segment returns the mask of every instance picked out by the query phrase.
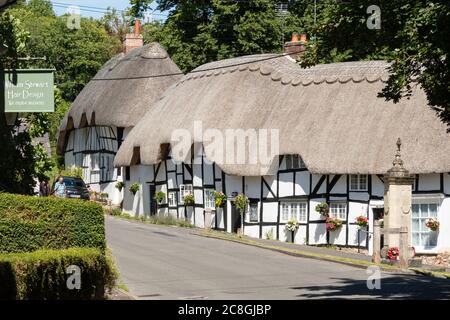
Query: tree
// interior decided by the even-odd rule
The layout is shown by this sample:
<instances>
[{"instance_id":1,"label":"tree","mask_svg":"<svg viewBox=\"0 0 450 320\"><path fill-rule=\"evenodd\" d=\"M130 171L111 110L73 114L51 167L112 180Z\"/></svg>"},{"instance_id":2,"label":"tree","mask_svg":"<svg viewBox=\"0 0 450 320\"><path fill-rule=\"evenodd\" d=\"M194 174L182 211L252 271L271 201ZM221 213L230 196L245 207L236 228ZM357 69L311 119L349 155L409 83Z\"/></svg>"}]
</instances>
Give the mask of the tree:
<instances>
[{"instance_id":1,"label":"tree","mask_svg":"<svg viewBox=\"0 0 450 320\"><path fill-rule=\"evenodd\" d=\"M157 23L148 24L144 26L144 38L145 42L158 41L167 49L172 58L183 71L187 72L200 65L211 61L243 55L272 52L280 52L282 48L282 34L287 38L292 32L300 30L299 18L291 14L286 16L283 29L282 20L276 12L276 1L268 0L231 1L223 0L184 1L180 0L159 0L158 5L158 10L170 12L168 18L163 24Z\"/></svg>"},{"instance_id":2,"label":"tree","mask_svg":"<svg viewBox=\"0 0 450 320\"><path fill-rule=\"evenodd\" d=\"M37 15L44 16L55 16L51 2L47 0L30 0L27 4L28 9L32 12Z\"/></svg>"},{"instance_id":3,"label":"tree","mask_svg":"<svg viewBox=\"0 0 450 320\"><path fill-rule=\"evenodd\" d=\"M32 139L41 135L47 131L49 123L47 114L25 114L18 116L12 125L8 123L5 112L0 109L0 141L2 141L2 151L0 154L0 166L2 173L0 176L0 190L5 190L9 192L32 194L33 188L36 183L35 179L42 179L47 171L51 169L52 164L45 151L41 145L32 144ZM4 83L4 77L3 68L16 68L20 67L19 57L23 55L26 51L26 42L29 36L28 32L25 31L20 21L8 12L5 12L0 15L0 34L1 44L5 49L0 56L0 89L3 93Z\"/></svg>"},{"instance_id":4,"label":"tree","mask_svg":"<svg viewBox=\"0 0 450 320\"><path fill-rule=\"evenodd\" d=\"M391 1L387 0L357 0L349 2L326 0L318 2L317 9L317 24L313 23L313 5L309 4L304 8L305 12L300 18L305 29L313 38L309 44L307 52L299 63L305 67L320 63L363 60L385 60L392 62L391 73L387 84L380 94L381 97L398 102L401 98L408 97L416 84L420 85L424 90L428 98L428 102L437 112L441 119L450 125L450 70L448 58L449 54L450 2L442 0L425 1L421 0L412 1L406 0ZM368 28L367 21L372 13L367 11L373 5L379 6L381 17L381 28Z\"/></svg>"},{"instance_id":5,"label":"tree","mask_svg":"<svg viewBox=\"0 0 450 320\"><path fill-rule=\"evenodd\" d=\"M143 18L143 14L150 6L152 4L153 0L130 0L130 4L131 6L130 11L129 13L131 17L138 18Z\"/></svg>"},{"instance_id":6,"label":"tree","mask_svg":"<svg viewBox=\"0 0 450 320\"><path fill-rule=\"evenodd\" d=\"M410 12L409 17L404 26L396 36L401 43L400 47L393 52L391 75L386 86L380 96L396 102L403 97L411 95L412 87L417 83L423 88L427 96L428 102L435 109L441 120L448 123L450 132L450 44L449 40L450 30L450 3L446 1L435 1L427 3L421 2L413 4L407 4L404 9Z\"/></svg>"}]
</instances>

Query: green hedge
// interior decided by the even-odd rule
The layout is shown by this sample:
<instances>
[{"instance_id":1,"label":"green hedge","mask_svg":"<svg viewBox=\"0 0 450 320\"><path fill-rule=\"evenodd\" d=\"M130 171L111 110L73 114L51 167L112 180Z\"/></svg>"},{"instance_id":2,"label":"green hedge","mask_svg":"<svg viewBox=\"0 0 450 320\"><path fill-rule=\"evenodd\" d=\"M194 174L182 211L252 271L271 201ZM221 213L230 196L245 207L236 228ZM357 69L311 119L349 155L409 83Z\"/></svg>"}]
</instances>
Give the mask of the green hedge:
<instances>
[{"instance_id":1,"label":"green hedge","mask_svg":"<svg viewBox=\"0 0 450 320\"><path fill-rule=\"evenodd\" d=\"M117 274L113 263L101 250L92 248L72 248L60 250L41 250L29 253L16 253L0 254L0 299L52 300L57 299L103 299L107 290L113 287ZM72 275L65 272L70 265L77 265L81 270L81 282L80 289L70 290L67 285L67 279Z\"/></svg>"},{"instance_id":2,"label":"green hedge","mask_svg":"<svg viewBox=\"0 0 450 320\"><path fill-rule=\"evenodd\" d=\"M104 250L106 246L105 240L104 219L102 207L94 202L70 199L62 199L54 197L34 197L0 193L0 253L17 252L29 252L44 249L66 249L72 247L90 247Z\"/></svg>"}]
</instances>

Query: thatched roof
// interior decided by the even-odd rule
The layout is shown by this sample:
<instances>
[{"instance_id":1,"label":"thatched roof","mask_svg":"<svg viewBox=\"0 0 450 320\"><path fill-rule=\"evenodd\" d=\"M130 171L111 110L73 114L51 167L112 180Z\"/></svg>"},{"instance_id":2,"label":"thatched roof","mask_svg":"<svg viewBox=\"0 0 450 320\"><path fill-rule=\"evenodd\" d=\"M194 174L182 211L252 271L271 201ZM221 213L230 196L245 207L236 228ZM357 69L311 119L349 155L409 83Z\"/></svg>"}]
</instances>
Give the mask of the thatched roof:
<instances>
[{"instance_id":1,"label":"thatched roof","mask_svg":"<svg viewBox=\"0 0 450 320\"><path fill-rule=\"evenodd\" d=\"M388 77L387 63L382 61L353 62L319 65L309 69L301 69L290 57L273 55L259 55L225 60L204 65L187 75L175 86L166 91L163 98L152 107L130 133L115 158L115 165L130 165L138 158L142 164L154 164L161 160L164 153L162 146L168 147L173 129L184 128L192 132L194 120L203 121L203 129L216 128L222 131L228 128L276 128L280 130L279 154L300 154L310 172L326 174L383 174L391 167L396 148L395 143L399 137L403 140L402 153L406 168L415 173L450 172L450 134L446 133L447 128L428 105L424 92L416 86L411 99L403 99L396 104L377 97ZM274 173L255 165L233 165L217 163L228 174L251 176ZM206 153L210 161L216 161L215 155Z\"/></svg>"},{"instance_id":2,"label":"thatched roof","mask_svg":"<svg viewBox=\"0 0 450 320\"><path fill-rule=\"evenodd\" d=\"M63 154L67 132L74 128L82 127L91 124L122 127L132 127L140 120L150 106L154 104L165 90L179 80L182 76L181 71L164 50L158 43L152 43L136 49L125 55L121 53L109 60L89 83L85 87L76 98L61 124L58 145L58 151ZM162 76L167 74L173 76Z\"/></svg>"}]
</instances>

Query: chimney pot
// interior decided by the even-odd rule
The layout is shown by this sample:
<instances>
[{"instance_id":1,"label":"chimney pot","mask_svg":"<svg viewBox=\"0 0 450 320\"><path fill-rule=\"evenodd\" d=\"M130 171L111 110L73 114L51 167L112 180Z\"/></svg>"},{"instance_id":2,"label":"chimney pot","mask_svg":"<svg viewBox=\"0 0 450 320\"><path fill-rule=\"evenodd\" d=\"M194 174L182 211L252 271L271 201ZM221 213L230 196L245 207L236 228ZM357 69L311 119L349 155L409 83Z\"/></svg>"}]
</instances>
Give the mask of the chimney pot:
<instances>
[{"instance_id":1,"label":"chimney pot","mask_svg":"<svg viewBox=\"0 0 450 320\"><path fill-rule=\"evenodd\" d=\"M140 33L140 20L138 19L135 20L134 29L134 33L137 37Z\"/></svg>"},{"instance_id":2,"label":"chimney pot","mask_svg":"<svg viewBox=\"0 0 450 320\"><path fill-rule=\"evenodd\" d=\"M288 55L292 58L296 60L303 54L306 49L307 38L307 34L301 34L300 37L300 41L299 38L299 34L297 33L293 33L292 38L290 42L285 43L284 48L284 53Z\"/></svg>"},{"instance_id":3,"label":"chimney pot","mask_svg":"<svg viewBox=\"0 0 450 320\"><path fill-rule=\"evenodd\" d=\"M306 44L307 40L307 34L305 33L303 34L301 34L300 39L300 41L305 42Z\"/></svg>"}]
</instances>

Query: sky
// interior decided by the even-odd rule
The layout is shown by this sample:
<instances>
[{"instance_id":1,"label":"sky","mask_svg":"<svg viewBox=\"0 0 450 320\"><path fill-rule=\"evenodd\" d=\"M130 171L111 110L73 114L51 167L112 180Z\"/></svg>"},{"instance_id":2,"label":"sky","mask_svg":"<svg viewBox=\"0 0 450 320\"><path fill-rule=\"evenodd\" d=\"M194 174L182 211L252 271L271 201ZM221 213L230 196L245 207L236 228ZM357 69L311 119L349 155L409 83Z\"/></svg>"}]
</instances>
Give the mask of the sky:
<instances>
[{"instance_id":1,"label":"sky","mask_svg":"<svg viewBox=\"0 0 450 320\"><path fill-rule=\"evenodd\" d=\"M83 16L88 16L96 18L99 18L103 16L106 8L111 7L120 10L122 10L129 7L129 0L50 0L57 15L61 15L67 13L70 6L78 6L80 10L80 14ZM165 20L166 13L162 13L158 11L154 11L153 15L148 15L147 19L161 20ZM151 12L156 7L153 3Z\"/></svg>"}]
</instances>

